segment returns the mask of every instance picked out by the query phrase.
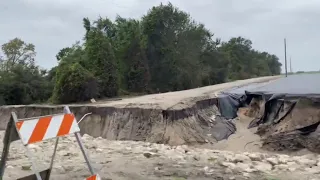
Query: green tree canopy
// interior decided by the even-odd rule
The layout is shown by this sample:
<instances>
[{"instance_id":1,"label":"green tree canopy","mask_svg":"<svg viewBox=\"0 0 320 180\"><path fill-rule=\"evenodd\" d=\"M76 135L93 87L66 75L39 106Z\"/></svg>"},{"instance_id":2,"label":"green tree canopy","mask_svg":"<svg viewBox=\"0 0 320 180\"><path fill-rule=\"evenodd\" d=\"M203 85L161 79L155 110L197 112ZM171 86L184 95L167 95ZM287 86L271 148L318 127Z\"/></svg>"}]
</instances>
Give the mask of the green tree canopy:
<instances>
[{"instance_id":1,"label":"green tree canopy","mask_svg":"<svg viewBox=\"0 0 320 180\"><path fill-rule=\"evenodd\" d=\"M124 18L118 15L113 22L107 17L98 17L95 21L85 17L82 22L85 31L81 44L80 41L67 47L63 47L57 54L55 58L59 65L47 71L38 67L35 62L36 53L35 46L16 38L2 45L2 55L0 55L0 104L24 104L47 101L50 95L52 101L58 103L69 103L87 100L91 98L97 98L112 97L124 94L137 93L149 93L173 91L199 87L240 79L262 76L277 75L281 73L281 65L278 56L254 49L254 45L251 40L243 37L235 37L223 42L202 24L196 21L187 13L169 3L152 7L141 19Z\"/></svg>"},{"instance_id":2,"label":"green tree canopy","mask_svg":"<svg viewBox=\"0 0 320 180\"><path fill-rule=\"evenodd\" d=\"M1 59L0 74L0 105L7 104L27 104L43 102L48 100L52 93L53 84L48 81L46 71L41 69L35 65L35 56L36 54L34 45L26 43L19 38L15 38L6 43L2 45L2 51L4 55Z\"/></svg>"}]
</instances>

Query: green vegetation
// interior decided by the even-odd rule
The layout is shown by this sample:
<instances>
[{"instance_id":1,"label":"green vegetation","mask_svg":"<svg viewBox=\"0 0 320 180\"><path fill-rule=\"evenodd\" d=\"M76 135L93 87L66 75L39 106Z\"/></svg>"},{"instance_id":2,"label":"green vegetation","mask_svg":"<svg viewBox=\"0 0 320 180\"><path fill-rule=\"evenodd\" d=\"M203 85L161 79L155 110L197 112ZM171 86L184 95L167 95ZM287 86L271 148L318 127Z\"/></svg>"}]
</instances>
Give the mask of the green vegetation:
<instances>
[{"instance_id":1,"label":"green vegetation","mask_svg":"<svg viewBox=\"0 0 320 180\"><path fill-rule=\"evenodd\" d=\"M303 74L316 74L320 73L320 71L299 71L295 72L289 72L286 74L290 75ZM282 73L282 75L285 75L285 73Z\"/></svg>"},{"instance_id":2,"label":"green vegetation","mask_svg":"<svg viewBox=\"0 0 320 180\"><path fill-rule=\"evenodd\" d=\"M113 21L107 18L100 17L94 21L84 18L82 23L86 31L82 43L78 42L57 52L56 59L60 63L49 71L40 69L34 62L36 54L34 45L26 43L18 38L12 40L2 46L3 55L0 59L0 104L25 104L45 102L50 101L56 103L67 103L85 101L94 98L114 97L119 95L135 93L135 94L174 91L181 90L241 79L263 76L281 74L281 65L277 56L264 52L260 52L252 48L252 42L242 37L231 38L228 42L223 42L201 24L193 20L188 13L181 11L170 4L152 7L147 14L140 19L127 19L119 16Z\"/></svg>"}]
</instances>

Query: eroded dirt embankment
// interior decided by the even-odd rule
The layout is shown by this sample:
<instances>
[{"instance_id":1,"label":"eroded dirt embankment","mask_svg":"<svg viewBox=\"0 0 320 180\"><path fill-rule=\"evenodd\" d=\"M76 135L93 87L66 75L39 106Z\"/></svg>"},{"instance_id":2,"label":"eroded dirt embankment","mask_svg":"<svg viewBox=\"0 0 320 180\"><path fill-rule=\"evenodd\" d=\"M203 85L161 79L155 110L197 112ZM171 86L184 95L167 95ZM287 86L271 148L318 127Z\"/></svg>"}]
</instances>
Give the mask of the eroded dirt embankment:
<instances>
[{"instance_id":1,"label":"eroded dirt embankment","mask_svg":"<svg viewBox=\"0 0 320 180\"><path fill-rule=\"evenodd\" d=\"M157 143L164 143L172 145L215 142L235 130L235 126L230 123L222 123L221 117L217 116L219 113L217 109L217 94L222 90L238 86L241 86L253 83L269 81L279 77L265 77L238 81L183 91L149 95L116 101L106 102L101 101L93 104L73 105L69 106L71 110L76 116L78 120L87 113L92 113L83 120L80 124L81 132L88 134L94 137L102 137L111 140L126 140L145 141ZM64 106L30 105L28 106L6 106L0 107L0 130L5 129L10 117L10 112L16 112L19 118L25 118L60 113L62 112ZM224 127L224 132L216 132Z\"/></svg>"},{"instance_id":2,"label":"eroded dirt embankment","mask_svg":"<svg viewBox=\"0 0 320 180\"><path fill-rule=\"evenodd\" d=\"M217 141L209 135L211 125L214 121L211 116L218 114L218 110L216 106L217 100L216 98L199 101L191 107L178 110L146 109L136 108L122 108L89 106L70 106L71 111L75 114L78 120L87 113L93 113L87 117L79 124L82 134L88 134L94 137L100 137L112 140L126 140L145 141L159 143L167 143L172 145L181 144L204 143ZM0 126L1 130L5 129L10 116L11 112L16 112L19 118L25 118L60 113L63 111L63 106L11 106L0 108L0 115L2 119Z\"/></svg>"},{"instance_id":3,"label":"eroded dirt embankment","mask_svg":"<svg viewBox=\"0 0 320 180\"><path fill-rule=\"evenodd\" d=\"M320 98L315 96L313 97L304 96L290 97L284 97L280 99L273 99L267 102L261 96L257 96L252 100L246 114L253 120L248 127L257 127L257 133L262 139L262 148L272 151L297 151L305 148L316 153L320 153L320 111Z\"/></svg>"}]
</instances>

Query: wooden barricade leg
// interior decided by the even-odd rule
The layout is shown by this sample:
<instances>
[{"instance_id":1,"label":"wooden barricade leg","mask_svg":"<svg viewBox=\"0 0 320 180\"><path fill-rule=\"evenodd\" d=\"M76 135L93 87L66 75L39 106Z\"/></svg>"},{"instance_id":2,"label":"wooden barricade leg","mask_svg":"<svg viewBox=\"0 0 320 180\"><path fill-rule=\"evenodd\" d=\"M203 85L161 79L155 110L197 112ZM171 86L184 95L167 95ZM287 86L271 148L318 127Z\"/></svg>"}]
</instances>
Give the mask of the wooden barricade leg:
<instances>
[{"instance_id":1,"label":"wooden barricade leg","mask_svg":"<svg viewBox=\"0 0 320 180\"><path fill-rule=\"evenodd\" d=\"M1 157L0 166L0 174L1 180L4 174L6 163L9 152L9 150L11 142L19 139L19 136L16 130L14 125L14 121L12 117L12 115L8 123L5 131L5 135L3 141L3 149Z\"/></svg>"},{"instance_id":2,"label":"wooden barricade leg","mask_svg":"<svg viewBox=\"0 0 320 180\"><path fill-rule=\"evenodd\" d=\"M54 160L56 153L57 148L59 140L59 137L57 137L56 140L53 153L50 164L47 175L45 179L45 180L49 180L50 178L51 173L53 166Z\"/></svg>"},{"instance_id":3,"label":"wooden barricade leg","mask_svg":"<svg viewBox=\"0 0 320 180\"><path fill-rule=\"evenodd\" d=\"M17 116L16 115L14 112L12 112L11 117L7 125L6 132L5 130L5 135L3 141L3 149L0 164L0 179L3 179L6 163L9 153L9 151L11 143L12 142L20 139L20 138L15 126L15 120ZM48 173L48 169L38 173L34 174L31 175L26 177L20 178L17 180L39 180L39 177L40 176L41 180L46 178ZM34 167L33 165L33 170L35 171ZM27 148L26 146L27 151L29 151ZM36 174L40 175L39 176L37 176Z\"/></svg>"},{"instance_id":4,"label":"wooden barricade leg","mask_svg":"<svg viewBox=\"0 0 320 180\"><path fill-rule=\"evenodd\" d=\"M75 135L78 143L80 147L82 153L88 166L89 170L91 174L91 175L95 175L95 172L89 159L87 154L85 150L85 148L81 140L81 136L79 132L76 132ZM71 112L68 106L65 106L64 111L64 113L71 113Z\"/></svg>"},{"instance_id":5,"label":"wooden barricade leg","mask_svg":"<svg viewBox=\"0 0 320 180\"><path fill-rule=\"evenodd\" d=\"M34 158L31 153L29 147L28 149L28 145L24 145L24 147L25 147L28 158L32 164L32 168L31 168L33 171L37 179L38 180L42 180L40 173L37 168L34 161ZM18 121L18 119L15 113L13 112L12 114L12 118L16 124Z\"/></svg>"}]
</instances>

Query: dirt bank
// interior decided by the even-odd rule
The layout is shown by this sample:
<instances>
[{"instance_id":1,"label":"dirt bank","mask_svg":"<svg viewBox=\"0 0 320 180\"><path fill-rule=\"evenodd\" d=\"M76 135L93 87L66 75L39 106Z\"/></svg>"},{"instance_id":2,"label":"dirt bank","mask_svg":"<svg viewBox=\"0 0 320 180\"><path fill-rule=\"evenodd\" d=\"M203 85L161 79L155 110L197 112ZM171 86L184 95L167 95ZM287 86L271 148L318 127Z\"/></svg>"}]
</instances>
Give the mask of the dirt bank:
<instances>
[{"instance_id":1,"label":"dirt bank","mask_svg":"<svg viewBox=\"0 0 320 180\"><path fill-rule=\"evenodd\" d=\"M264 77L238 81L183 91L149 95L139 97L124 99L117 101L103 101L92 104L74 105L70 105L70 109L76 116L79 120L85 114L90 112L93 113L80 123L81 132L88 134L94 137L100 137L112 140L128 140L145 141L159 143L166 143L171 145L201 143L215 142L217 140L212 136L220 136L212 134L215 130L212 125L216 119L211 116L217 113L217 94L222 90L237 86L242 86L252 83L263 82L273 80L280 77ZM31 117L58 113L62 112L63 106L35 105L27 106L4 106L0 108L0 117L1 115L0 129L5 129L7 123L10 117L10 113L13 111L17 112L19 118ZM230 126L225 124L221 126Z\"/></svg>"},{"instance_id":2,"label":"dirt bank","mask_svg":"<svg viewBox=\"0 0 320 180\"><path fill-rule=\"evenodd\" d=\"M262 141L262 148L271 151L286 152L290 151L295 152L306 148L307 149L315 153L320 153L320 143L319 139L320 135L320 105L320 98L315 96L315 97L302 96L294 97L281 97L281 99L273 99L269 101L264 100L261 96L258 96L253 98L247 111L246 114L251 117L251 121L248 127L255 127L256 131L256 134L260 136Z\"/></svg>"}]
</instances>

